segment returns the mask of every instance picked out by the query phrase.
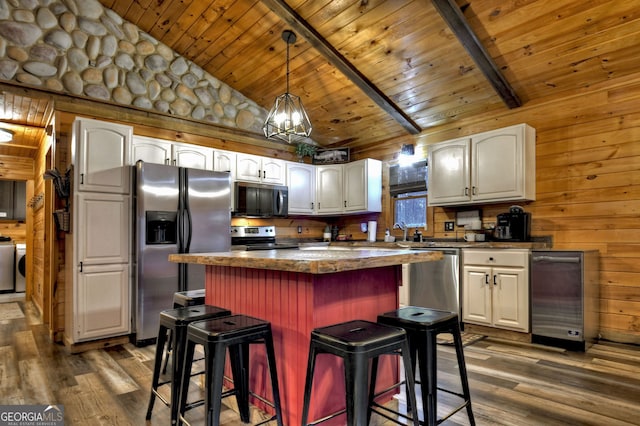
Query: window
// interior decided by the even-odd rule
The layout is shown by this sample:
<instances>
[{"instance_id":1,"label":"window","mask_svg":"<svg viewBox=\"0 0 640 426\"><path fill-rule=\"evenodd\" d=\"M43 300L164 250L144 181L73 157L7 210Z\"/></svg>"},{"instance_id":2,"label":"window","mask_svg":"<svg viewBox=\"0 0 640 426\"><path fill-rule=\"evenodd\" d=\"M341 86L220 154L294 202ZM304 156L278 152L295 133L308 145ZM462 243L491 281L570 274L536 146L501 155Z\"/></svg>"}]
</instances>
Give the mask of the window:
<instances>
[{"instance_id":1,"label":"window","mask_svg":"<svg viewBox=\"0 0 640 426\"><path fill-rule=\"evenodd\" d=\"M425 190L420 192L415 192L399 194L393 197L394 223L399 223L404 222L408 228L417 228L428 229L427 218L427 194Z\"/></svg>"},{"instance_id":2,"label":"window","mask_svg":"<svg viewBox=\"0 0 640 426\"><path fill-rule=\"evenodd\" d=\"M433 210L427 206L427 188L426 186L428 169L426 160L421 160L409 165L403 166L395 165L390 167L390 191L392 206L394 223L399 223L404 222L408 228L418 228L422 230L424 235L426 234L433 235Z\"/></svg>"}]
</instances>

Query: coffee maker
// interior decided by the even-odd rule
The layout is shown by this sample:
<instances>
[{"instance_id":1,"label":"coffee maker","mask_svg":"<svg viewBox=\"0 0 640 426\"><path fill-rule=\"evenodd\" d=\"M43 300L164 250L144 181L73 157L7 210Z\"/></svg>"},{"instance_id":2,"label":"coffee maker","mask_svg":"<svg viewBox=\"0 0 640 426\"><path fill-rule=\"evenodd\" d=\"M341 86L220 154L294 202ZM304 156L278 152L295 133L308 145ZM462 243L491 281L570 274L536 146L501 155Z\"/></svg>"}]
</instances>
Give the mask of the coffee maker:
<instances>
[{"instance_id":1,"label":"coffee maker","mask_svg":"<svg viewBox=\"0 0 640 426\"><path fill-rule=\"evenodd\" d=\"M511 206L509 212L503 213L497 215L497 223L494 237L496 240L509 241L530 241L531 214L524 211L522 207L518 206Z\"/></svg>"}]
</instances>

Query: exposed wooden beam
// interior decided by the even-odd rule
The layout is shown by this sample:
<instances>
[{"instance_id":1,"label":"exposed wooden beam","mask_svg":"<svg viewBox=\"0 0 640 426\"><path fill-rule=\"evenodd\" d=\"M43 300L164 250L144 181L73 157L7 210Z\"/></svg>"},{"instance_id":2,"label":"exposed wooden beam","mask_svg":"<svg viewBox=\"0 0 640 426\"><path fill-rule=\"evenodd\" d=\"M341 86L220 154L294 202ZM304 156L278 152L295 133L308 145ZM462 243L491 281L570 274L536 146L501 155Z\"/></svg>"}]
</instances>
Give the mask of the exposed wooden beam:
<instances>
[{"instance_id":1,"label":"exposed wooden beam","mask_svg":"<svg viewBox=\"0 0 640 426\"><path fill-rule=\"evenodd\" d=\"M454 0L431 0L434 6L465 48L485 76L508 107L512 109L521 106L522 104L516 93L502 74L474 33L468 24L462 12Z\"/></svg>"},{"instance_id":2,"label":"exposed wooden beam","mask_svg":"<svg viewBox=\"0 0 640 426\"><path fill-rule=\"evenodd\" d=\"M422 131L421 127L415 122L387 96L332 46L312 27L283 0L262 0L263 3L288 24L292 27L294 31L302 36L334 66L348 78L366 94L380 107L406 129L411 134L417 134Z\"/></svg>"}]
</instances>

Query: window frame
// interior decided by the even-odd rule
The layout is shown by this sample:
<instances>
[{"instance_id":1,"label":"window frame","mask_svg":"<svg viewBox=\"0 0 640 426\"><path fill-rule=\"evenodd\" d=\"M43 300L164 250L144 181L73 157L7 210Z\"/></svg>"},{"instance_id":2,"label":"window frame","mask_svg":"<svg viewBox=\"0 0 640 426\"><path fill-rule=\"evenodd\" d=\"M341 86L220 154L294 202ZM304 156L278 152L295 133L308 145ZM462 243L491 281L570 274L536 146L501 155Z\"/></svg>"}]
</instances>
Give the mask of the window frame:
<instances>
[{"instance_id":1,"label":"window frame","mask_svg":"<svg viewBox=\"0 0 640 426\"><path fill-rule=\"evenodd\" d=\"M396 201L400 199L406 200L407 199L413 199L424 198L426 203L426 228L420 228L422 233L423 237L434 237L434 208L429 206L428 201L428 194L426 193L420 195L400 197L396 195L390 196L391 206L391 220L394 221L396 216ZM398 234L402 237L402 231L398 230L393 230Z\"/></svg>"}]
</instances>

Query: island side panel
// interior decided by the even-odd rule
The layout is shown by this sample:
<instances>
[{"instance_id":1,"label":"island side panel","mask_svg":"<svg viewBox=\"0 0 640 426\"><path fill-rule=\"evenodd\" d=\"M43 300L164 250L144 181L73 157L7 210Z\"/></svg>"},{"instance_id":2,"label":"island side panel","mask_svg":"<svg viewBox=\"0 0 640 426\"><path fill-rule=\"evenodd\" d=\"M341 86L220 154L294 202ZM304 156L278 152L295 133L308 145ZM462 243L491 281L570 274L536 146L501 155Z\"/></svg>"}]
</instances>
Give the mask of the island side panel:
<instances>
[{"instance_id":1,"label":"island side panel","mask_svg":"<svg viewBox=\"0 0 640 426\"><path fill-rule=\"evenodd\" d=\"M276 355L285 424L291 425L300 423L310 333L314 328L354 319L376 320L378 314L396 308L398 303L398 287L401 277L400 266L395 266L317 275L302 273L219 266L207 266L206 303L227 308L233 312L257 317L271 322L274 334ZM344 388L341 362L326 356L318 358L311 419L344 407ZM262 348L252 348L251 389L271 400L270 386ZM382 360L379 384L381 388L390 384L397 378L397 364L391 360ZM343 417L332 424L345 423Z\"/></svg>"}]
</instances>

